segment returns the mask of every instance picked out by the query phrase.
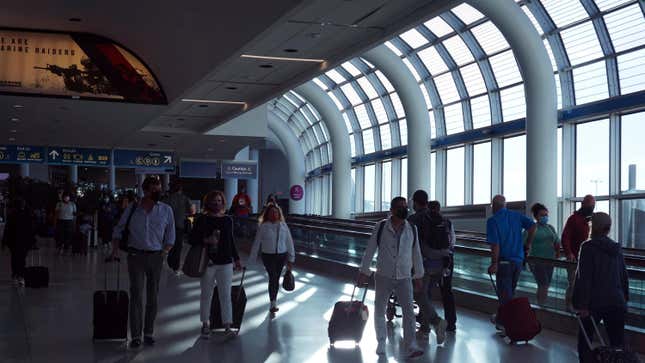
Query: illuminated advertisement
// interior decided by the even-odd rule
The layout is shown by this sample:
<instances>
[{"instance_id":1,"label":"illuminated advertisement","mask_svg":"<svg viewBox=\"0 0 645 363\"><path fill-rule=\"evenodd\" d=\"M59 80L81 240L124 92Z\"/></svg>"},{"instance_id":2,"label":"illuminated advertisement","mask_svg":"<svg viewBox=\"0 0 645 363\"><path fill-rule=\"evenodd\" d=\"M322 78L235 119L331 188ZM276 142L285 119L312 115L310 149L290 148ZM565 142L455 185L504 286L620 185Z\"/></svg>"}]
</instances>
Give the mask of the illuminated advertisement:
<instances>
[{"instance_id":1,"label":"illuminated advertisement","mask_svg":"<svg viewBox=\"0 0 645 363\"><path fill-rule=\"evenodd\" d=\"M165 95L152 73L148 69L137 57L120 46L104 38L89 34L75 33L55 33L0 29L0 92L4 93L85 98L156 104L168 104Z\"/></svg>"}]
</instances>

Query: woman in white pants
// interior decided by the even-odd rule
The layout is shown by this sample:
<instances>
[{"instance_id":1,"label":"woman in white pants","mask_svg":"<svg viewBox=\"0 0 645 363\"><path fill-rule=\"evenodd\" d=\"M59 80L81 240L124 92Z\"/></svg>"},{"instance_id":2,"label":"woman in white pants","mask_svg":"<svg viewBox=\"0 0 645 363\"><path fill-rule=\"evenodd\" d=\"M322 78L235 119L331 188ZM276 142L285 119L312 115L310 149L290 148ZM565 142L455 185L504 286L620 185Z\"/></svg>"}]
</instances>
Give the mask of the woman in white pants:
<instances>
[{"instance_id":1,"label":"woman in white pants","mask_svg":"<svg viewBox=\"0 0 645 363\"><path fill-rule=\"evenodd\" d=\"M203 200L204 209L203 214L198 217L189 238L189 244L204 244L208 246L208 255L212 265L207 268L200 281L201 290L200 309L200 315L202 323L201 334L204 339L208 339L211 331L209 325L212 296L216 285L217 287L221 310L222 321L228 337L232 337L234 333L229 329L233 322L232 314L231 290L233 270L241 270L241 264L234 241L233 232L233 221L231 217L225 214L226 204L225 195L220 190L207 193Z\"/></svg>"},{"instance_id":2,"label":"woman in white pants","mask_svg":"<svg viewBox=\"0 0 645 363\"><path fill-rule=\"evenodd\" d=\"M269 277L269 281L268 288L270 300L270 313L274 314L279 310L276 303L279 286L279 279L285 264L287 265L287 270L291 271L295 258L294 245L292 237L281 210L276 204L269 203L263 211L259 221L260 224L257 230L249 258L249 264L255 264L260 250L262 253L262 260Z\"/></svg>"}]
</instances>

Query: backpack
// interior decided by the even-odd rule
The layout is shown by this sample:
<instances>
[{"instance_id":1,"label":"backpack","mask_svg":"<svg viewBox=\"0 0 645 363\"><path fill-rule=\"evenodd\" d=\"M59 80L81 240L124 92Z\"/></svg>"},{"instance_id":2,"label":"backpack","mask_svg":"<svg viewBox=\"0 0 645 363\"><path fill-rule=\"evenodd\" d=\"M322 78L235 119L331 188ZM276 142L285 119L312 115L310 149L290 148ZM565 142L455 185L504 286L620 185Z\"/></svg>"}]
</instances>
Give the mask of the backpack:
<instances>
[{"instance_id":1,"label":"backpack","mask_svg":"<svg viewBox=\"0 0 645 363\"><path fill-rule=\"evenodd\" d=\"M423 213L421 216L418 227L420 231L422 241L428 246L433 249L441 250L444 249L448 249L450 245L449 241L451 229L451 222L447 219L440 215L432 215L429 213Z\"/></svg>"}]
</instances>

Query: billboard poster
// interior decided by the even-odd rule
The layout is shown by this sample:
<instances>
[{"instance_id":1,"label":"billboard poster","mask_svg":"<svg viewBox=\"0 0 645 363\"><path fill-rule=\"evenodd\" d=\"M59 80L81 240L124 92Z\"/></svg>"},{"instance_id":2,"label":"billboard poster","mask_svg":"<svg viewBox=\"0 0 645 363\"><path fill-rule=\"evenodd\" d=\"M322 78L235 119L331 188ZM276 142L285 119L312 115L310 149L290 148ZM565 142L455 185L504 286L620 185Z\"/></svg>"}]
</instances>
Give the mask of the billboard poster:
<instances>
[{"instance_id":1,"label":"billboard poster","mask_svg":"<svg viewBox=\"0 0 645 363\"><path fill-rule=\"evenodd\" d=\"M166 97L152 74L142 62L131 53L107 39L88 34L39 32L23 30L0 29L0 92L10 93L112 100L142 103L167 104Z\"/></svg>"}]
</instances>

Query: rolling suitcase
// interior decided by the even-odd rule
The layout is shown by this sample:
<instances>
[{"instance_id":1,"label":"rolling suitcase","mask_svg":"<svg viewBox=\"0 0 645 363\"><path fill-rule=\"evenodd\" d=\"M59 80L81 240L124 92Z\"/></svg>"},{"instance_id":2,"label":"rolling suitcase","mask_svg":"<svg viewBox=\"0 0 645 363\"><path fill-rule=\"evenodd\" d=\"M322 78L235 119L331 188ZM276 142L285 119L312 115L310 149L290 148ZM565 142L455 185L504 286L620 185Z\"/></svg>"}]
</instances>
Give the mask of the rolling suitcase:
<instances>
[{"instance_id":1,"label":"rolling suitcase","mask_svg":"<svg viewBox=\"0 0 645 363\"><path fill-rule=\"evenodd\" d=\"M75 232L74 235L72 245L72 254L75 255L87 255L88 251L88 243L87 236L84 234L80 232Z\"/></svg>"},{"instance_id":2,"label":"rolling suitcase","mask_svg":"<svg viewBox=\"0 0 645 363\"><path fill-rule=\"evenodd\" d=\"M34 256L32 253L30 260L30 266L25 268L24 272L25 286L32 288L43 288L48 287L49 281L49 271L47 267L41 265L41 257L40 252L36 252L38 256L38 265L34 265Z\"/></svg>"},{"instance_id":3,"label":"rolling suitcase","mask_svg":"<svg viewBox=\"0 0 645 363\"><path fill-rule=\"evenodd\" d=\"M233 319L232 329L236 329L238 334L242 323L247 301L247 297L243 285L246 269L247 268L243 268L240 284L236 286L232 286L231 289L232 311ZM220 329L224 329L221 317L221 311L219 297L217 291L217 287L215 287L211 303L210 326L212 330Z\"/></svg>"},{"instance_id":4,"label":"rolling suitcase","mask_svg":"<svg viewBox=\"0 0 645 363\"><path fill-rule=\"evenodd\" d=\"M127 292L120 289L120 263L119 259L105 259L105 266L104 290L99 290L94 293L93 300L93 341L102 340L127 340L127 327L129 307L129 296ZM107 272L109 263L113 261L116 264L117 276L116 290L108 290L108 279Z\"/></svg>"},{"instance_id":5,"label":"rolling suitcase","mask_svg":"<svg viewBox=\"0 0 645 363\"><path fill-rule=\"evenodd\" d=\"M599 330L594 318L589 316L594 328L594 333L597 335L601 345L595 348L593 346L580 317L576 315L577 320L580 327L580 331L582 332L590 351L590 356L586 357L590 362L607 363L637 363L641 362L636 353L617 347L612 347L607 345Z\"/></svg>"},{"instance_id":6,"label":"rolling suitcase","mask_svg":"<svg viewBox=\"0 0 645 363\"><path fill-rule=\"evenodd\" d=\"M519 341L523 341L527 342L532 339L541 332L541 325L527 297L519 297L512 299L504 304L499 306L497 316L498 321L504 326L505 335L509 338L511 345ZM497 288L492 276L493 275L489 275L492 284L497 294Z\"/></svg>"},{"instance_id":7,"label":"rolling suitcase","mask_svg":"<svg viewBox=\"0 0 645 363\"><path fill-rule=\"evenodd\" d=\"M361 340L366 323L369 317L369 312L368 308L364 303L367 292L367 285L365 285L363 295L360 301L353 299L357 286L354 287L349 301L338 301L334 306L333 312L328 327L328 335L331 346L337 341L344 340L352 340L358 344Z\"/></svg>"}]
</instances>

